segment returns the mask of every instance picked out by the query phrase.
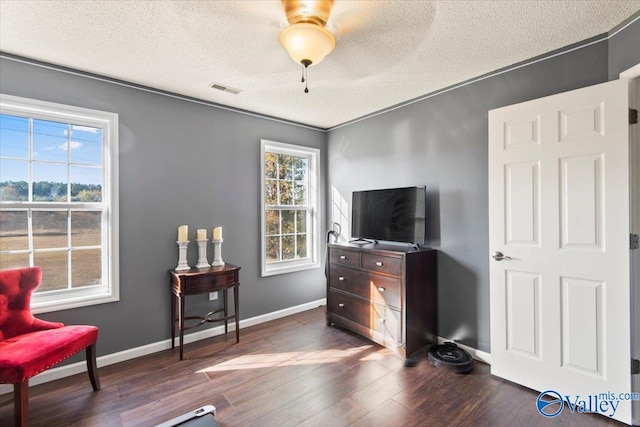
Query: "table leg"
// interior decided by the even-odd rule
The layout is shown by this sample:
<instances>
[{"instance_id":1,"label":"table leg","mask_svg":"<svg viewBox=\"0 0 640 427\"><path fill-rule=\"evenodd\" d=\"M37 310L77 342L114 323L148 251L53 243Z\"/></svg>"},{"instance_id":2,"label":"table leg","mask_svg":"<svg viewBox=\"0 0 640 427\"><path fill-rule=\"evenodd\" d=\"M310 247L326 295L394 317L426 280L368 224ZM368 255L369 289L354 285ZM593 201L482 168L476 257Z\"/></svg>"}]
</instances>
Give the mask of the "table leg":
<instances>
[{"instance_id":1,"label":"table leg","mask_svg":"<svg viewBox=\"0 0 640 427\"><path fill-rule=\"evenodd\" d=\"M175 330L176 312L175 314L176 308L176 300L175 302L176 297L172 292L171 294L171 348L173 349L175 346Z\"/></svg>"},{"instance_id":2,"label":"table leg","mask_svg":"<svg viewBox=\"0 0 640 427\"><path fill-rule=\"evenodd\" d=\"M239 332L240 328L239 323L239 287L237 284L234 288L234 308L235 322L236 338L236 342L239 343Z\"/></svg>"},{"instance_id":3,"label":"table leg","mask_svg":"<svg viewBox=\"0 0 640 427\"><path fill-rule=\"evenodd\" d=\"M183 294L179 298L179 315L178 324L180 336L179 338L180 354L180 360L183 360L184 333L184 320L185 298Z\"/></svg>"},{"instance_id":4,"label":"table leg","mask_svg":"<svg viewBox=\"0 0 640 427\"><path fill-rule=\"evenodd\" d=\"M225 331L225 335L227 335L228 331L228 318L227 320L228 312L228 290L226 289L224 290L223 291L223 296L224 300L223 305L223 311L224 321Z\"/></svg>"}]
</instances>

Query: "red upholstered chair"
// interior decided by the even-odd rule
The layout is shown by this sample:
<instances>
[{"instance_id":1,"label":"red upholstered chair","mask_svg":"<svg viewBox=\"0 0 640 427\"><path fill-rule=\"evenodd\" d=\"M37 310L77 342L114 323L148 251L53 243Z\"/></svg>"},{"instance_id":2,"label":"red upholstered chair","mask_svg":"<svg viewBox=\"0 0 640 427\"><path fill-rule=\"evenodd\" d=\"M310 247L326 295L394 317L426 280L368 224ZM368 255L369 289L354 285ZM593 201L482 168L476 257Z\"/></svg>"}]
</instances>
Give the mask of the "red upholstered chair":
<instances>
[{"instance_id":1,"label":"red upholstered chair","mask_svg":"<svg viewBox=\"0 0 640 427\"><path fill-rule=\"evenodd\" d=\"M42 272L40 267L0 270L0 383L9 383L14 385L14 398L15 426L28 426L28 384L30 378L64 360L85 348L89 377L94 390L100 389L96 360L96 343L99 329L94 326L65 326L61 323L49 322L35 318L30 311L31 293L41 283Z\"/></svg>"}]
</instances>

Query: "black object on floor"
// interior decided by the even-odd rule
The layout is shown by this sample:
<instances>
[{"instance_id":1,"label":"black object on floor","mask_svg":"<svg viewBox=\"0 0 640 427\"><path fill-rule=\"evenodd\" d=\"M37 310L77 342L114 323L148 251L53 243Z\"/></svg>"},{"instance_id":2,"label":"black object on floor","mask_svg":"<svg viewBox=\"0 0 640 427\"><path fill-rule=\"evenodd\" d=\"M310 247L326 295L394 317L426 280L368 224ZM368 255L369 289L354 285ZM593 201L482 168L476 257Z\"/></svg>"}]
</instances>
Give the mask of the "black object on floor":
<instances>
[{"instance_id":1,"label":"black object on floor","mask_svg":"<svg viewBox=\"0 0 640 427\"><path fill-rule=\"evenodd\" d=\"M191 411L172 419L161 424L156 425L156 427L176 427L180 426L187 427L219 427L219 426L214 417L217 409L212 405L206 405L193 411Z\"/></svg>"},{"instance_id":2,"label":"black object on floor","mask_svg":"<svg viewBox=\"0 0 640 427\"><path fill-rule=\"evenodd\" d=\"M446 343L431 346L428 353L428 357L429 363L433 366L443 366L457 373L467 373L473 369L473 360L470 354L465 350L458 347L455 343L449 342L444 342Z\"/></svg>"},{"instance_id":3,"label":"black object on floor","mask_svg":"<svg viewBox=\"0 0 640 427\"><path fill-rule=\"evenodd\" d=\"M404 367L416 367L419 362L418 358L412 357L406 357L404 361Z\"/></svg>"}]
</instances>

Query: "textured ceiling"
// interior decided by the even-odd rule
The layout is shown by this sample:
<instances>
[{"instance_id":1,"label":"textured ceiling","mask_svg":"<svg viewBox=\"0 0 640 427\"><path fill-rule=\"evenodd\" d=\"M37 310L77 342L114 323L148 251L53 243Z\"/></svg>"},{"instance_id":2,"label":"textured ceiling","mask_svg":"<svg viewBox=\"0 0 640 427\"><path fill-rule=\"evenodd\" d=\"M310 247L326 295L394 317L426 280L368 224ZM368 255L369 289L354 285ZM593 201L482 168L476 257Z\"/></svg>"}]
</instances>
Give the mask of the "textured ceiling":
<instances>
[{"instance_id":1,"label":"textured ceiling","mask_svg":"<svg viewBox=\"0 0 640 427\"><path fill-rule=\"evenodd\" d=\"M0 51L81 70L322 128L329 128L371 113L611 30L640 9L640 0L460 1L336 1L327 26L336 36L336 48L323 62L309 69L309 94L304 94L299 68L278 43L278 36L286 21L280 0L247 1L34 1L10 1L0 0ZM236 95L211 89L213 81L240 89L241 93Z\"/></svg>"}]
</instances>

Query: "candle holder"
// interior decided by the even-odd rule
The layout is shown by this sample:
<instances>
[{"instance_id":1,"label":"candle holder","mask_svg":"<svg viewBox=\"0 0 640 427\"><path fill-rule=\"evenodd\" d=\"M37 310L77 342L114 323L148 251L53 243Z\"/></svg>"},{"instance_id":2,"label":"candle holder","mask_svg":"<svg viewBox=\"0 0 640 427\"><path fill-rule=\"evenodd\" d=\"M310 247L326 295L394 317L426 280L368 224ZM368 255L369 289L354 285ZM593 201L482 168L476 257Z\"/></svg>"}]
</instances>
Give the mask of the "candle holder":
<instances>
[{"instance_id":1,"label":"candle holder","mask_svg":"<svg viewBox=\"0 0 640 427\"><path fill-rule=\"evenodd\" d=\"M198 263L196 264L196 268L208 268L209 264L207 260L207 244L208 240L206 239L197 239L198 251Z\"/></svg>"},{"instance_id":2,"label":"candle holder","mask_svg":"<svg viewBox=\"0 0 640 427\"><path fill-rule=\"evenodd\" d=\"M179 249L179 259L177 267L175 269L176 271L189 270L190 268L187 262L187 247L190 241L177 241Z\"/></svg>"},{"instance_id":3,"label":"candle holder","mask_svg":"<svg viewBox=\"0 0 640 427\"><path fill-rule=\"evenodd\" d=\"M224 266L225 264L226 263L222 260L221 253L221 245L223 241L223 239L214 240L216 239L212 240L212 241L214 245L214 259L211 265L212 266Z\"/></svg>"}]
</instances>

